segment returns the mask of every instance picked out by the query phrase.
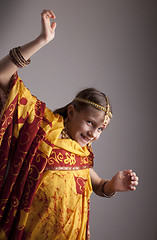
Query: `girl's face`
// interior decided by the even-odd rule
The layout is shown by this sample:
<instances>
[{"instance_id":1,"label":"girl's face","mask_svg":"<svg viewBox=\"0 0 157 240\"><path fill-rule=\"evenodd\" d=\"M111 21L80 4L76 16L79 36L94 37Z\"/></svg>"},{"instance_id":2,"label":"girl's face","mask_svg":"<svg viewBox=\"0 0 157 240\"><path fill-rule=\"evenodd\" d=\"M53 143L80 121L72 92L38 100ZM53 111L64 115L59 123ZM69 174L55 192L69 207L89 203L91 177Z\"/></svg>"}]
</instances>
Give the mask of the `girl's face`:
<instances>
[{"instance_id":1,"label":"girl's face","mask_svg":"<svg viewBox=\"0 0 157 240\"><path fill-rule=\"evenodd\" d=\"M77 142L82 147L89 143L90 143L98 139L100 136L104 128L106 128L110 121L110 118L108 118L105 122L105 126L104 123L104 112L96 109L92 107L87 107L86 109L79 111L81 112L76 111L76 110L73 105L70 105L68 109L68 121L67 125L71 138Z\"/></svg>"}]
</instances>

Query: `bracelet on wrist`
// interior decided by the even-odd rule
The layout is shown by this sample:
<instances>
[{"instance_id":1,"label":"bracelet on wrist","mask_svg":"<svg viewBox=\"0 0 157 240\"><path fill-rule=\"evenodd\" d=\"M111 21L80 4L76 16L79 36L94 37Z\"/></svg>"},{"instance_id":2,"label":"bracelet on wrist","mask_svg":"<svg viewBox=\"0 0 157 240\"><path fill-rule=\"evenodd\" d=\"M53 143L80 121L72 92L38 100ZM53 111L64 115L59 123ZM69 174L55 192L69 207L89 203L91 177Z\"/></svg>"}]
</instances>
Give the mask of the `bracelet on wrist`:
<instances>
[{"instance_id":1,"label":"bracelet on wrist","mask_svg":"<svg viewBox=\"0 0 157 240\"><path fill-rule=\"evenodd\" d=\"M113 194L107 195L106 194L104 191L104 188L105 184L106 184L110 181L108 180L104 182L102 186L102 193L104 197L109 198L113 197L116 193L116 192L111 193Z\"/></svg>"}]
</instances>

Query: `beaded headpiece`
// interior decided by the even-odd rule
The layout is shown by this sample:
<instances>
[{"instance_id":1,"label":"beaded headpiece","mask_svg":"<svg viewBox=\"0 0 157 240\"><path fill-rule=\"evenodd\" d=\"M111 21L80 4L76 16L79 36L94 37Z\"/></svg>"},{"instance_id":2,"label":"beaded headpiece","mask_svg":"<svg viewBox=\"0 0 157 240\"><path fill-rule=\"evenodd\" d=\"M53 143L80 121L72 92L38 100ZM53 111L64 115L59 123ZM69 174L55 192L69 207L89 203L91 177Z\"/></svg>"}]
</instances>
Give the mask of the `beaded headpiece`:
<instances>
[{"instance_id":1,"label":"beaded headpiece","mask_svg":"<svg viewBox=\"0 0 157 240\"><path fill-rule=\"evenodd\" d=\"M113 112L109 111L110 106L109 108L109 105L107 96L105 96L107 103L107 107L106 108L100 105L88 100L77 97L73 100L76 101L80 102L85 103L94 107L105 112L105 114L109 116L111 119L112 117L112 113Z\"/></svg>"}]
</instances>

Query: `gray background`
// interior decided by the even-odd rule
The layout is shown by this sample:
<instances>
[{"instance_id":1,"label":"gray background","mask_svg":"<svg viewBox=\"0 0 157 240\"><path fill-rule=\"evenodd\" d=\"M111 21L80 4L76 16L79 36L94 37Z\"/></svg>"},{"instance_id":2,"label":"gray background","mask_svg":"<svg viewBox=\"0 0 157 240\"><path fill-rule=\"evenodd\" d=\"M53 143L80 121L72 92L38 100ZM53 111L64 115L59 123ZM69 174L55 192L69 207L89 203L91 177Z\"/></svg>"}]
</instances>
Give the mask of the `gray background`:
<instances>
[{"instance_id":1,"label":"gray background","mask_svg":"<svg viewBox=\"0 0 157 240\"><path fill-rule=\"evenodd\" d=\"M91 239L120 240L157 240L157 215L156 162L157 158L156 143L157 123L156 98L156 82L157 36L156 32L157 22L157 1L149 0L69 0L30 0L24 1L16 0L12 1L0 0L0 58L7 54L10 48L23 44L35 38L40 31L40 13L42 9L52 8L57 17L57 27L55 39L32 57L32 64L18 73L32 93L45 102L50 109L62 106L71 101L77 92L85 87L95 87L105 92L112 100L114 117L108 128L102 135L100 140L94 144L95 160L95 169L100 176L106 178L111 178L117 171L131 168L136 172L140 179L139 187L135 192L119 193L113 199L105 199L92 194L91 201L91 216L90 220L91 230Z\"/></svg>"}]
</instances>

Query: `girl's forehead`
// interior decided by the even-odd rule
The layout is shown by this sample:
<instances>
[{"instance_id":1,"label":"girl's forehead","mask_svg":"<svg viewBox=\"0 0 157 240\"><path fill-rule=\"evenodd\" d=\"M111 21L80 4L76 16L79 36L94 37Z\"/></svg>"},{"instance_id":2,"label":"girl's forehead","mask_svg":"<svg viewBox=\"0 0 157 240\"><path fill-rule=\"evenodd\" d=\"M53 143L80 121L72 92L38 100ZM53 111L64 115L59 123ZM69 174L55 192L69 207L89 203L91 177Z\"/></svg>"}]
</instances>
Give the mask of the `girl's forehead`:
<instances>
[{"instance_id":1,"label":"girl's forehead","mask_svg":"<svg viewBox=\"0 0 157 240\"><path fill-rule=\"evenodd\" d=\"M97 122L98 120L103 122L105 117L105 115L104 111L99 110L93 107L89 107L91 106L87 107L86 109L82 110L82 114L86 117L89 117L95 119Z\"/></svg>"}]
</instances>

